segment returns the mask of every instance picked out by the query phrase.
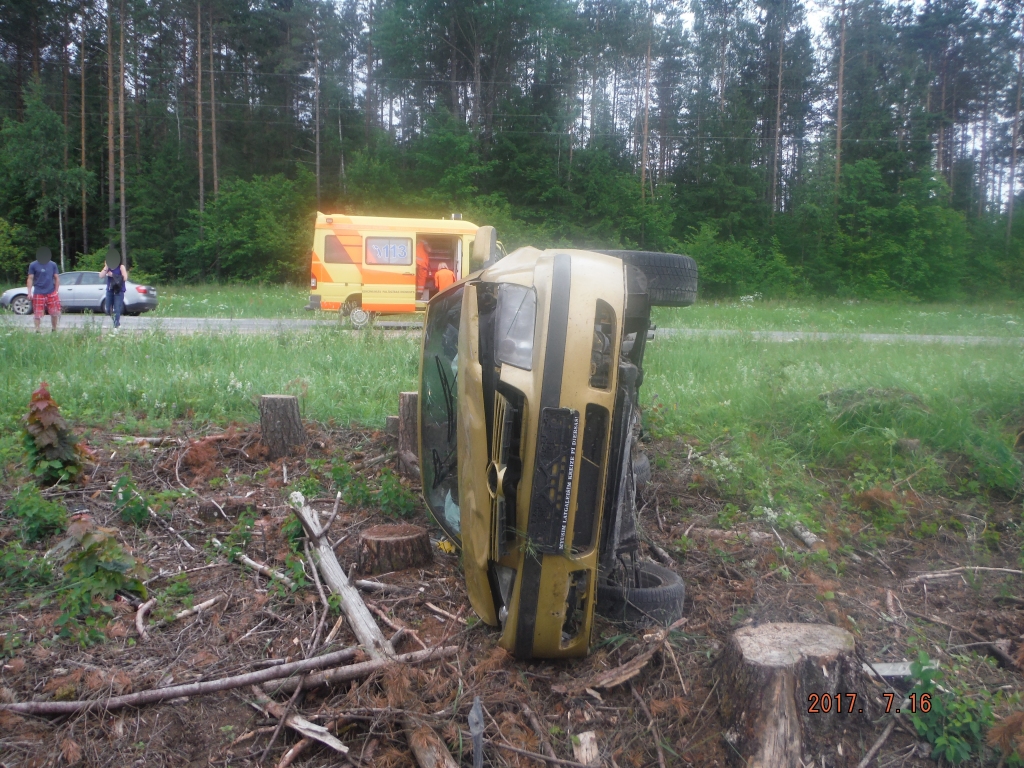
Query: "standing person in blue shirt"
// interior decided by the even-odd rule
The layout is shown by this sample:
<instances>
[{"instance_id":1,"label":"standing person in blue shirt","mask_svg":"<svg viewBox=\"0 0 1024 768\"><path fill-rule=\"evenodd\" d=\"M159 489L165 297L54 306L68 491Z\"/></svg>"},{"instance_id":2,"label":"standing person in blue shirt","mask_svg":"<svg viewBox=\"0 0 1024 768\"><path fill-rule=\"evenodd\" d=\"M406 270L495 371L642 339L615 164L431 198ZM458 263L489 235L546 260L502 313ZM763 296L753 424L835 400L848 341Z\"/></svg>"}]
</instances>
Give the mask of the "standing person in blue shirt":
<instances>
[{"instance_id":1,"label":"standing person in blue shirt","mask_svg":"<svg viewBox=\"0 0 1024 768\"><path fill-rule=\"evenodd\" d=\"M107 282L105 307L112 318L114 331L119 329L121 316L123 312L125 287L128 277L127 272L118 250L111 246L108 250L105 261L105 267L99 272L100 277L105 277Z\"/></svg>"},{"instance_id":2,"label":"standing person in blue shirt","mask_svg":"<svg viewBox=\"0 0 1024 768\"><path fill-rule=\"evenodd\" d=\"M61 309L58 291L60 283L58 266L52 260L52 254L48 247L43 246L37 250L36 259L30 264L28 269L27 288L32 301L35 331L40 333L40 323L44 311L49 314L51 319L52 331L56 332Z\"/></svg>"}]
</instances>

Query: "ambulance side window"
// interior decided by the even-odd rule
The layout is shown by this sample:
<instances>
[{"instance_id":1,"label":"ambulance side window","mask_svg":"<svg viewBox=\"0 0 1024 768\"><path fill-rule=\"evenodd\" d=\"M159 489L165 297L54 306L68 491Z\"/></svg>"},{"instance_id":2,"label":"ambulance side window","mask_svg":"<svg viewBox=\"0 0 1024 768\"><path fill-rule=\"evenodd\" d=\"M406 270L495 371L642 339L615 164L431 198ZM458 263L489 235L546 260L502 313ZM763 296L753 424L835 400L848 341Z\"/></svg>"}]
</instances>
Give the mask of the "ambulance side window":
<instances>
[{"instance_id":1,"label":"ambulance side window","mask_svg":"<svg viewBox=\"0 0 1024 768\"><path fill-rule=\"evenodd\" d=\"M356 262L349 253L336 235L326 235L324 245L324 262L330 264L352 264Z\"/></svg>"},{"instance_id":2,"label":"ambulance side window","mask_svg":"<svg viewBox=\"0 0 1024 768\"><path fill-rule=\"evenodd\" d=\"M367 237L366 242L366 264L400 266L407 266L413 264L413 255L412 238L399 238Z\"/></svg>"}]
</instances>

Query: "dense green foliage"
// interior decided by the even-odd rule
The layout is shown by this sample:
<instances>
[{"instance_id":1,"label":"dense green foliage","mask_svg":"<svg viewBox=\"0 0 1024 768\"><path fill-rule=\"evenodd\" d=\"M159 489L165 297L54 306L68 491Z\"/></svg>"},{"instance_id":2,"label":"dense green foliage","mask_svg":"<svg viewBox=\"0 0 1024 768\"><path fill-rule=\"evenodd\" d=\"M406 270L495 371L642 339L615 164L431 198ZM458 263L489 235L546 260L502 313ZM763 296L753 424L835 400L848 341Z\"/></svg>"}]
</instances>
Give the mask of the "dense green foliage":
<instances>
[{"instance_id":1,"label":"dense green foliage","mask_svg":"<svg viewBox=\"0 0 1024 768\"><path fill-rule=\"evenodd\" d=\"M57 246L62 228L69 262L119 240L121 173L125 176L126 239L134 269L156 279L301 282L306 274L313 210L439 217L457 209L476 222L496 225L506 246L566 244L688 250L698 258L709 297L748 292L935 299L1020 292L1024 285L1024 212L1009 227L1009 201L1018 191L1019 126L1023 7L1011 0L837 1L822 9L803 0L694 0L687 6L623 0L528 0L521 2L353 0L273 2L130 0L123 8L98 0L7 3L0 18L0 272L19 281L36 244ZM118 108L121 64L125 70L123 159ZM202 65L202 123L197 102L197 60ZM115 86L107 92L108 58Z\"/></svg>"}]
</instances>

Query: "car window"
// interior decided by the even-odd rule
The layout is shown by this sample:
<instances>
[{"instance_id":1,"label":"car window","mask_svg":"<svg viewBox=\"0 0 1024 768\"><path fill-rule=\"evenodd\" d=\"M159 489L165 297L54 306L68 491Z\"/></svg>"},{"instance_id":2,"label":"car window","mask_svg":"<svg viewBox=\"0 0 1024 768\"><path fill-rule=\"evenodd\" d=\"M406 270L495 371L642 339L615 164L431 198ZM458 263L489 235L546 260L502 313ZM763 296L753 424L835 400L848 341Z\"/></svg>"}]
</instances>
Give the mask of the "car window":
<instances>
[{"instance_id":1,"label":"car window","mask_svg":"<svg viewBox=\"0 0 1024 768\"><path fill-rule=\"evenodd\" d=\"M422 455L423 493L431 514L446 533L456 541L460 540L460 517L457 475L457 383L459 328L461 317L463 286L459 287L429 305L425 323L420 394Z\"/></svg>"},{"instance_id":2,"label":"car window","mask_svg":"<svg viewBox=\"0 0 1024 768\"><path fill-rule=\"evenodd\" d=\"M366 242L366 264L385 265L411 265L413 257L412 238L404 238L367 237Z\"/></svg>"},{"instance_id":3,"label":"car window","mask_svg":"<svg viewBox=\"0 0 1024 768\"><path fill-rule=\"evenodd\" d=\"M358 254L358 249L355 250L356 260L352 257L337 235L326 235L324 243L324 259L325 263L341 264L352 264L357 262Z\"/></svg>"},{"instance_id":4,"label":"car window","mask_svg":"<svg viewBox=\"0 0 1024 768\"><path fill-rule=\"evenodd\" d=\"M81 273L75 272L68 272L59 274L61 285L66 287L73 286L78 284Z\"/></svg>"},{"instance_id":5,"label":"car window","mask_svg":"<svg viewBox=\"0 0 1024 768\"><path fill-rule=\"evenodd\" d=\"M78 284L83 286L88 285L101 285L105 280L99 276L99 273L93 272L82 273L81 279Z\"/></svg>"}]
</instances>

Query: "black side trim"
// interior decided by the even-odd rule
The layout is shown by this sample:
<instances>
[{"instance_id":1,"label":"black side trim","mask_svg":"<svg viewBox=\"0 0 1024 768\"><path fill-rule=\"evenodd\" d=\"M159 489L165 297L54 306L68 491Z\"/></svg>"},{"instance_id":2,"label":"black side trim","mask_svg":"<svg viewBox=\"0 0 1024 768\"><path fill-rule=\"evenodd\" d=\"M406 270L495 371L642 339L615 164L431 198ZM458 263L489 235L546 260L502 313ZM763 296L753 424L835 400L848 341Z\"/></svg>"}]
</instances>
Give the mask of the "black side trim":
<instances>
[{"instance_id":1,"label":"black side trim","mask_svg":"<svg viewBox=\"0 0 1024 768\"><path fill-rule=\"evenodd\" d=\"M540 413L546 408L559 408L566 339L567 334L571 280L571 258L567 253L557 253L554 257L548 327L540 404ZM520 588L520 594L514 655L520 659L532 658L539 599L541 561L528 553L524 559Z\"/></svg>"}]
</instances>

